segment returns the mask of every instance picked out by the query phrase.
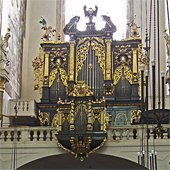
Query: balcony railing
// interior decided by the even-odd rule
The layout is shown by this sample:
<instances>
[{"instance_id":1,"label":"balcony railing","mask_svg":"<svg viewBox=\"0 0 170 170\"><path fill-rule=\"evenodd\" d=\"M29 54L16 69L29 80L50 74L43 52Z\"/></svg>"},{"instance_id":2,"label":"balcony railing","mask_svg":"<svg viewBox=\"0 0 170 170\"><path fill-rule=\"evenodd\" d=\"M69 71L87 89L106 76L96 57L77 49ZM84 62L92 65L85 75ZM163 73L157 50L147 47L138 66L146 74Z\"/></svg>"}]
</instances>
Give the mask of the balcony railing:
<instances>
[{"instance_id":1,"label":"balcony railing","mask_svg":"<svg viewBox=\"0 0 170 170\"><path fill-rule=\"evenodd\" d=\"M9 102L9 116L15 116L16 114L15 110L17 110L17 116L27 116L36 117L37 108L36 105L35 100L23 99L11 99Z\"/></svg>"},{"instance_id":2,"label":"balcony railing","mask_svg":"<svg viewBox=\"0 0 170 170\"><path fill-rule=\"evenodd\" d=\"M9 143L14 141L22 143L35 141L39 142L40 141L54 141L55 137L54 133L55 129L54 127L45 126L45 127L38 126L36 127L17 127L1 128L0 131L0 143ZM109 126L107 130L107 136L108 140L113 142L116 141L120 141L137 140L135 141L142 139L142 133L145 140L147 137L147 133L146 125L142 126L143 125L126 125L124 126ZM154 125L149 125L148 130L149 128L150 133L149 134L149 139L160 139L158 140L166 139L170 139L170 125L166 124L162 125L166 133L162 133L164 134L159 136L151 133L154 129Z\"/></svg>"},{"instance_id":3,"label":"balcony railing","mask_svg":"<svg viewBox=\"0 0 170 170\"><path fill-rule=\"evenodd\" d=\"M112 141L121 140L130 140L143 139L141 138L147 139L147 135L148 137L148 139L170 139L170 124L163 124L162 126L164 130L164 133L159 135L157 134L152 133L154 129L157 125L149 125L148 128L148 136L147 133L147 128L146 124L144 125L134 125L116 126L109 126L107 130L108 135L108 139Z\"/></svg>"}]
</instances>

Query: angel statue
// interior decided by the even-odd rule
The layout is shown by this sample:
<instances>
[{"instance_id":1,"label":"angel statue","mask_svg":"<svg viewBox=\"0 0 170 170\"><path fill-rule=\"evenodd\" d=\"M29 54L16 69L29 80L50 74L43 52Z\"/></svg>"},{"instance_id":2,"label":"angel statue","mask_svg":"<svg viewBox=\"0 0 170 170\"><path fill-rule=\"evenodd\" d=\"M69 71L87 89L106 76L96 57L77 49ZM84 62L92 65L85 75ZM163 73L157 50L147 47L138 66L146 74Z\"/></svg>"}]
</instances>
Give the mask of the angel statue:
<instances>
[{"instance_id":1,"label":"angel statue","mask_svg":"<svg viewBox=\"0 0 170 170\"><path fill-rule=\"evenodd\" d=\"M41 39L46 40L47 41L52 40L52 36L54 36L54 34L53 34L56 30L57 29L52 29L52 27L51 26L47 26L47 23L43 16L41 16L42 19L43 20L39 22L43 25L42 29L46 30L44 34Z\"/></svg>"},{"instance_id":2,"label":"angel statue","mask_svg":"<svg viewBox=\"0 0 170 170\"><path fill-rule=\"evenodd\" d=\"M168 57L170 60L170 35L167 34L167 30L165 30L164 33L164 37L166 42L167 52Z\"/></svg>"},{"instance_id":3,"label":"angel statue","mask_svg":"<svg viewBox=\"0 0 170 170\"><path fill-rule=\"evenodd\" d=\"M133 37L138 37L139 36L139 32L138 29L140 28L136 23L136 16L135 14L134 20L133 20L129 23L126 24L130 27L130 36Z\"/></svg>"},{"instance_id":4,"label":"angel statue","mask_svg":"<svg viewBox=\"0 0 170 170\"><path fill-rule=\"evenodd\" d=\"M7 67L9 64L9 60L7 58L7 53L8 41L11 36L9 33L10 29L8 27L8 32L6 33L4 37L1 37L0 42L0 62L2 62L6 63Z\"/></svg>"}]
</instances>

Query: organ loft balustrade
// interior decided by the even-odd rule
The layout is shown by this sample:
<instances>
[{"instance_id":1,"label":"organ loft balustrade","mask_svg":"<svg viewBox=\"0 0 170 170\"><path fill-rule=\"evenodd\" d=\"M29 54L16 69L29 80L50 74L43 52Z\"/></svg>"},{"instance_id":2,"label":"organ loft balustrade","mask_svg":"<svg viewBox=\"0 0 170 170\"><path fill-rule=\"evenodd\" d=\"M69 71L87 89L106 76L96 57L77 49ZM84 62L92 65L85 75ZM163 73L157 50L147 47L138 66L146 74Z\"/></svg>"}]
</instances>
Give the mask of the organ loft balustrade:
<instances>
[{"instance_id":1,"label":"organ loft balustrade","mask_svg":"<svg viewBox=\"0 0 170 170\"><path fill-rule=\"evenodd\" d=\"M32 143L50 142L54 142L56 139L55 135L53 131L55 130L55 127L38 127L40 126L34 127L30 127L26 126L24 127L20 126L22 127L15 127L1 128L0 131L0 140L1 146L3 149L3 144L8 143L6 144L11 144L15 141L18 143L22 144L27 143L31 144ZM144 139L148 138L147 137L146 126L138 125L125 125L121 126L109 126L107 130L107 137L108 141L112 143L117 142L126 143L132 141L133 141L139 144L139 142L142 138L142 133L144 133ZM149 139L151 144L153 140L153 138L157 141L167 142L167 139L170 139L170 125L165 124L161 125L164 127L165 133L159 135L155 135L152 133L156 125L157 124L153 125L149 125L148 130L149 128Z\"/></svg>"}]
</instances>

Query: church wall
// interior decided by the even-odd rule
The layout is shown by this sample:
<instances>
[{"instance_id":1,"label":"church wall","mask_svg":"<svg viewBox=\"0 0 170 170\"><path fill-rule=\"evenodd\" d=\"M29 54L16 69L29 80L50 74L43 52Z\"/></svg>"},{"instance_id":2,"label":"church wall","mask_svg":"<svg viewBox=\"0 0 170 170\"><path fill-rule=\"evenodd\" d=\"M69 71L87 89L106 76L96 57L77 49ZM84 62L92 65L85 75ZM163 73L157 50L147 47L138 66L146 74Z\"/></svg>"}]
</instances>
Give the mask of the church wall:
<instances>
[{"instance_id":1,"label":"church wall","mask_svg":"<svg viewBox=\"0 0 170 170\"><path fill-rule=\"evenodd\" d=\"M38 90L34 92L34 84L35 86L34 77L32 63L32 62L37 55L38 57L40 44L42 42L41 38L45 32L46 31L40 28L42 28L42 24L38 23L42 20L41 16L43 16L47 22L48 25L52 26L52 28L56 28L56 9L57 3L56 5L56 0L40 0L42 1L29 0L27 3L27 8L26 21L27 19L26 28L26 36L24 42L24 46L23 65L23 69L22 78L23 76L22 83L22 92L21 97L25 99L35 99L37 102L40 101L40 97L41 97Z\"/></svg>"},{"instance_id":2,"label":"church wall","mask_svg":"<svg viewBox=\"0 0 170 170\"><path fill-rule=\"evenodd\" d=\"M2 22L2 12L3 4L3 0L0 0L0 34L1 36L1 32Z\"/></svg>"},{"instance_id":3,"label":"church wall","mask_svg":"<svg viewBox=\"0 0 170 170\"><path fill-rule=\"evenodd\" d=\"M4 69L6 73L5 76L6 76L8 81L5 80L4 83L5 84L4 89L0 89L3 91L3 94L0 102L3 103L2 112L3 115L8 115L8 103L9 99L14 98L20 98L21 84L21 76L22 70L21 66L22 62L23 48L22 43L23 45L23 39L25 27L25 15L26 1L24 0L15 1L13 0L9 1L3 0L4 1L0 1L0 9L1 7L0 21L1 35L4 39L4 37L8 31L10 35L6 49L7 53L6 57L9 62L9 64L3 61L1 61L1 67L3 67L1 71L1 73ZM4 125L9 123L9 122L8 118L3 118L3 123Z\"/></svg>"}]
</instances>

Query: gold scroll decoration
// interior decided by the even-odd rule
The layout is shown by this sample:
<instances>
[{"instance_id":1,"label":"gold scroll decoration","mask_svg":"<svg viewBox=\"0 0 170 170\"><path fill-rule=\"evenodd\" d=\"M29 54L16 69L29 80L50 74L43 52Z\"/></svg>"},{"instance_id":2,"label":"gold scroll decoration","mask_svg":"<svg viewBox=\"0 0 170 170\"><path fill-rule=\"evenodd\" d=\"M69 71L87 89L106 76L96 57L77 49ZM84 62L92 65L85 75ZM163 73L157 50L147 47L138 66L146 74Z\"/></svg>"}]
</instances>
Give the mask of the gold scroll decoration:
<instances>
[{"instance_id":1,"label":"gold scroll decoration","mask_svg":"<svg viewBox=\"0 0 170 170\"><path fill-rule=\"evenodd\" d=\"M131 123L140 123L141 117L141 110L131 110Z\"/></svg>"},{"instance_id":2,"label":"gold scroll decoration","mask_svg":"<svg viewBox=\"0 0 170 170\"><path fill-rule=\"evenodd\" d=\"M92 40L91 44L92 48L92 50L96 51L95 52L95 56L97 56L99 65L100 65L101 69L102 70L104 75L105 75L105 46L103 40L103 39L96 37L95 36Z\"/></svg>"},{"instance_id":3,"label":"gold scroll decoration","mask_svg":"<svg viewBox=\"0 0 170 170\"><path fill-rule=\"evenodd\" d=\"M56 127L57 134L61 129L59 129L59 114L58 113L54 115L52 122L52 127Z\"/></svg>"},{"instance_id":4,"label":"gold scroll decoration","mask_svg":"<svg viewBox=\"0 0 170 170\"><path fill-rule=\"evenodd\" d=\"M74 51L75 53L74 49L75 45L75 41L70 41L70 54L69 67L69 81L74 81Z\"/></svg>"},{"instance_id":5,"label":"gold scroll decoration","mask_svg":"<svg viewBox=\"0 0 170 170\"><path fill-rule=\"evenodd\" d=\"M49 87L51 87L53 83L56 78L56 75L59 71L59 75L61 76L62 83L65 84L63 85L67 87L67 84L68 76L66 72L63 68L57 68L53 69L50 73L49 80Z\"/></svg>"},{"instance_id":6,"label":"gold scroll decoration","mask_svg":"<svg viewBox=\"0 0 170 170\"><path fill-rule=\"evenodd\" d=\"M44 78L43 73L44 57L44 53L42 49L42 47L39 48L39 53L38 57L35 58L33 62L32 60L32 65L34 69L34 80L36 83L34 86L34 90L39 90L40 95L42 95L42 90Z\"/></svg>"},{"instance_id":7,"label":"gold scroll decoration","mask_svg":"<svg viewBox=\"0 0 170 170\"><path fill-rule=\"evenodd\" d=\"M42 125L46 125L44 124L49 125L49 121L50 113L48 112L41 112L41 114L40 112L38 117L40 121L41 126Z\"/></svg>"},{"instance_id":8,"label":"gold scroll decoration","mask_svg":"<svg viewBox=\"0 0 170 170\"><path fill-rule=\"evenodd\" d=\"M133 75L131 70L128 66L122 65L118 67L117 67L115 71L113 77L114 75L114 85L116 85L122 76L122 70L124 67L124 72L125 78L130 82L128 83L132 84L132 79Z\"/></svg>"},{"instance_id":9,"label":"gold scroll decoration","mask_svg":"<svg viewBox=\"0 0 170 170\"><path fill-rule=\"evenodd\" d=\"M80 39L77 45L76 50L76 79L78 75L78 74L82 68L83 65L85 60L87 59L87 56L89 52L89 48L90 44L92 46L92 50L96 51L95 52L95 56L98 58L98 62L100 67L103 72L104 76L105 74L105 47L103 39L96 37L85 37L87 38Z\"/></svg>"},{"instance_id":10,"label":"gold scroll decoration","mask_svg":"<svg viewBox=\"0 0 170 170\"><path fill-rule=\"evenodd\" d=\"M107 39L105 40L107 48L106 59L106 80L110 80L111 78L111 47L112 39Z\"/></svg>"},{"instance_id":11,"label":"gold scroll decoration","mask_svg":"<svg viewBox=\"0 0 170 170\"><path fill-rule=\"evenodd\" d=\"M93 92L89 90L89 87L86 83L85 85L85 81L78 81L76 85L74 85L72 92L70 92L69 96L74 96L78 97L87 96L92 96L93 94Z\"/></svg>"},{"instance_id":12,"label":"gold scroll decoration","mask_svg":"<svg viewBox=\"0 0 170 170\"><path fill-rule=\"evenodd\" d=\"M82 68L83 64L87 57L89 50L90 43L89 38L84 38L80 40L79 41L76 48L76 70L77 76L75 77L77 77L79 72Z\"/></svg>"},{"instance_id":13,"label":"gold scroll decoration","mask_svg":"<svg viewBox=\"0 0 170 170\"><path fill-rule=\"evenodd\" d=\"M83 111L84 110L86 114L88 114L88 110L86 105L84 104L78 104L75 109L75 118L80 109L81 112L80 113L81 116L83 114L81 110L81 107Z\"/></svg>"}]
</instances>

